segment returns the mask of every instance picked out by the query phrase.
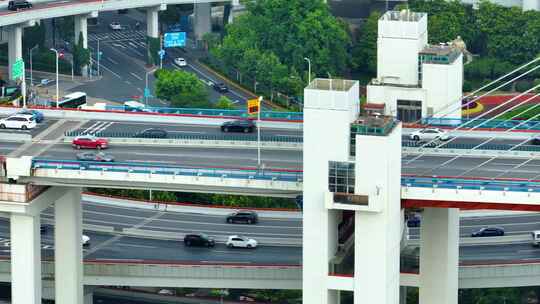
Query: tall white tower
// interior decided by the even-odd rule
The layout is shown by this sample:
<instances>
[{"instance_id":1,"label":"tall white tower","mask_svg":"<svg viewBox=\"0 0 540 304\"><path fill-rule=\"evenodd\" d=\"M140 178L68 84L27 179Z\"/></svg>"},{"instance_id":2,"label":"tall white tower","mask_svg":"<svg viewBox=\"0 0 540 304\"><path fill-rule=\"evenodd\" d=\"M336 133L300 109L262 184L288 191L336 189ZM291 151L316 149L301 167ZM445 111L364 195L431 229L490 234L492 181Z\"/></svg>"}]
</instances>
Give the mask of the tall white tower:
<instances>
[{"instance_id":1,"label":"tall white tower","mask_svg":"<svg viewBox=\"0 0 540 304\"><path fill-rule=\"evenodd\" d=\"M400 193L401 158L401 127L392 117L359 117L359 93L357 81L343 80L316 79L305 89L304 120L304 139L303 268L303 303L318 304L338 304L340 291L353 291L355 303L397 304L399 300L399 249L401 232ZM342 234L343 220L345 213L354 215L354 232L346 243L355 245L344 248L338 245L338 236ZM343 273L336 273L335 258L348 250L353 263L342 263L340 268Z\"/></svg>"},{"instance_id":2,"label":"tall white tower","mask_svg":"<svg viewBox=\"0 0 540 304\"><path fill-rule=\"evenodd\" d=\"M390 11L384 14L378 21L377 58L377 78L382 82L387 84L406 85L410 85L414 86L418 85L418 54L427 44L428 39L427 28L427 14L423 13L418 13L405 10L400 12L396 11Z\"/></svg>"}]
</instances>

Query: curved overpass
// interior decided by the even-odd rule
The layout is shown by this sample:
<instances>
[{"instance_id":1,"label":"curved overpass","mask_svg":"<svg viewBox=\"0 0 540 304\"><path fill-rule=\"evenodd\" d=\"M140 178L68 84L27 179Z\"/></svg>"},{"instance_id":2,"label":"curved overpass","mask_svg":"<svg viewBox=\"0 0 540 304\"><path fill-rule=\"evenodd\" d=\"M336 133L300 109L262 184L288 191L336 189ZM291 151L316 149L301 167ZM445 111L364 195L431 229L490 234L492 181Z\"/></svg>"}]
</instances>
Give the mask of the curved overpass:
<instances>
[{"instance_id":1,"label":"curved overpass","mask_svg":"<svg viewBox=\"0 0 540 304\"><path fill-rule=\"evenodd\" d=\"M83 15L101 11L112 11L116 10L143 7L149 7L162 6L163 8L168 4L192 4L195 2L200 3L223 2L225 1L195 0L197 1L189 0L69 0L67 1L49 1L36 3L33 8L16 12L5 9L0 12L0 27L4 26L20 24L31 22L38 20L61 17L73 15Z\"/></svg>"}]
</instances>

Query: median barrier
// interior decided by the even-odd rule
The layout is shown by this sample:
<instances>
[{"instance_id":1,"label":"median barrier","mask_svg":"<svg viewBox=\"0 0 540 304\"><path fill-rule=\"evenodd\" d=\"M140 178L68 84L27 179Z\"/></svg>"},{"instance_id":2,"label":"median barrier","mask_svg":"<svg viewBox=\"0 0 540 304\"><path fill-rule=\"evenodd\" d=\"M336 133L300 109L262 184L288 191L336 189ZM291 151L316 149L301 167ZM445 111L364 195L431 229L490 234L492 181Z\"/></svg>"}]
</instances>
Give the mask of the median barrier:
<instances>
[{"instance_id":1,"label":"median barrier","mask_svg":"<svg viewBox=\"0 0 540 304\"><path fill-rule=\"evenodd\" d=\"M464 247L467 246L495 245L503 244L516 243L516 244L521 243L527 243L531 242L531 236L528 234L521 234L517 235L512 235L493 237L460 237L460 246ZM416 246L416 247L420 246L420 239L408 239L406 243L410 246Z\"/></svg>"},{"instance_id":2,"label":"median barrier","mask_svg":"<svg viewBox=\"0 0 540 304\"><path fill-rule=\"evenodd\" d=\"M527 151L505 150L499 150L477 149L473 150L469 149L449 148L441 148L419 147L410 147L402 146L402 153L412 155L439 156L463 156L487 158L503 157L508 158L522 159L526 159L535 158L540 156L540 151Z\"/></svg>"},{"instance_id":3,"label":"median barrier","mask_svg":"<svg viewBox=\"0 0 540 304\"><path fill-rule=\"evenodd\" d=\"M29 142L33 139L31 134L23 133L14 133L4 132L0 132L0 141L20 142Z\"/></svg>"},{"instance_id":4,"label":"median barrier","mask_svg":"<svg viewBox=\"0 0 540 304\"><path fill-rule=\"evenodd\" d=\"M163 138L165 139L149 138L123 138L107 137L110 145L132 145L155 146L182 147L202 147L225 148L237 149L241 148L256 149L258 148L258 141L226 140L196 139L171 139ZM297 150L301 151L303 146L302 142L283 142L261 141L259 146L263 149L286 150ZM64 137L64 143L71 143L74 138L75 137L68 136Z\"/></svg>"}]
</instances>

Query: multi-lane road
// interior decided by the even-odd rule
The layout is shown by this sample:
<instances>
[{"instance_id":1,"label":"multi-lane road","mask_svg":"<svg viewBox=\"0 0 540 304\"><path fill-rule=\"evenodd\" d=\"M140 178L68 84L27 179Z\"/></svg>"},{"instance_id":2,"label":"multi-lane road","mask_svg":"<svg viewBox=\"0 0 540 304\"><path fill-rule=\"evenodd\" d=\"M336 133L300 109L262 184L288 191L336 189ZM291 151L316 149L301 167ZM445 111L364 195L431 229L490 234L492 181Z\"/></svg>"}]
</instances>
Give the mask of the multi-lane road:
<instances>
[{"instance_id":1,"label":"multi-lane road","mask_svg":"<svg viewBox=\"0 0 540 304\"><path fill-rule=\"evenodd\" d=\"M402 162L402 173L406 175L479 177L488 178L518 178L535 180L539 178L540 160L536 159L523 160L500 157L483 164L487 158L464 156L457 157L443 156L420 156L404 155ZM46 120L37 128L42 132L48 134L43 141L34 143L24 152L30 155L59 160L74 160L76 152L68 143L63 143L62 138L63 132L75 129L91 133L110 132L135 132L149 128L158 128L166 130L172 135L176 134L197 136L222 134L223 136L238 139L244 136L253 138L254 134L232 133L221 133L219 126L197 125L172 125L153 123L144 123L108 121L67 122L63 124L58 123L54 120ZM114 155L117 161L132 162L146 162L181 165L212 167L212 166L249 167L257 165L257 149L233 149L171 146L133 146L118 144L110 147L107 151ZM261 158L267 168L276 168L301 170L303 158L302 151L291 151L262 149ZM261 128L262 135L279 138L290 137L302 139L302 131L267 128ZM7 155L18 148L21 144L2 142L0 146L0 154ZM486 139L480 138L459 138L454 141L460 143L481 143ZM518 140L502 139L493 143L512 144Z\"/></svg>"},{"instance_id":2,"label":"multi-lane road","mask_svg":"<svg viewBox=\"0 0 540 304\"><path fill-rule=\"evenodd\" d=\"M277 246L261 246L255 250L231 249L219 243L213 248L205 248L185 247L181 241L171 241L156 239L131 237L118 234L107 234L84 231L91 239L91 246L83 251L85 259L96 260L165 261L174 262L221 263L235 263L277 265L301 265L302 251L301 247ZM262 218L258 225L226 224L224 216L216 215L163 211L106 205L83 201L83 224L113 227L120 229L136 227L141 229L159 232L177 232L179 235L192 232L204 232L216 238L236 234L245 235L254 238L283 238L302 239L302 219L272 218ZM527 244L503 244L499 245L465 246L460 248L461 262L503 261L514 260L540 260L540 249ZM503 227L508 234L524 234L531 230L537 229L540 224L540 214L522 214L512 216L502 215L483 218L462 218L461 223L461 235L466 236L473 230L492 225ZM9 222L5 219L0 219L0 255L9 255ZM43 257L53 257L54 251L53 228L42 236ZM44 223L51 223L53 218L53 209L48 209L43 212L42 217ZM413 234L417 235L417 229L411 229Z\"/></svg>"}]
</instances>

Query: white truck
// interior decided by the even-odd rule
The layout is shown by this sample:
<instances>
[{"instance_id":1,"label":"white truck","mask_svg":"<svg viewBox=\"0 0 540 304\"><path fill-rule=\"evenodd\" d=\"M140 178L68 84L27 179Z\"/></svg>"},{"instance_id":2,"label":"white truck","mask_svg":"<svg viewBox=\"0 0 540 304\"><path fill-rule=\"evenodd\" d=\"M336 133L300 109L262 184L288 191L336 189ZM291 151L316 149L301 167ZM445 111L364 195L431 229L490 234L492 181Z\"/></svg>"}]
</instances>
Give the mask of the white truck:
<instances>
[{"instance_id":1,"label":"white truck","mask_svg":"<svg viewBox=\"0 0 540 304\"><path fill-rule=\"evenodd\" d=\"M536 230L531 232L532 238L532 245L535 246L540 246L540 230Z\"/></svg>"}]
</instances>

